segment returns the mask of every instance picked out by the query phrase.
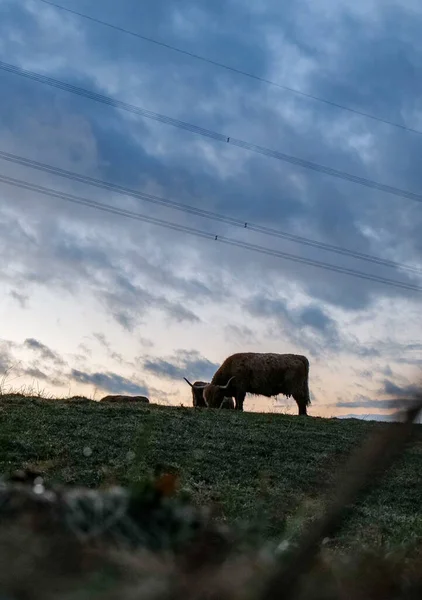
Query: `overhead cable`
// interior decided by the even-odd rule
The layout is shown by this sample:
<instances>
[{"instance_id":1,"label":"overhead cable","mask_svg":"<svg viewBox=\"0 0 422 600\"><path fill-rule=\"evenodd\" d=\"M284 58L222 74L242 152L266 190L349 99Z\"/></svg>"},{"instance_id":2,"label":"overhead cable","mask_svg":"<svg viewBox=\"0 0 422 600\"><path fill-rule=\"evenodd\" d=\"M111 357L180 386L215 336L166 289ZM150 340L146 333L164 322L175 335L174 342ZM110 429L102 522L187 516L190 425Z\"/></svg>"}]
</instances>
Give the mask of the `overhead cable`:
<instances>
[{"instance_id":1,"label":"overhead cable","mask_svg":"<svg viewBox=\"0 0 422 600\"><path fill-rule=\"evenodd\" d=\"M118 208L102 203L28 182L0 174L0 183L35 192L71 203L88 207L105 212L148 223L210 240L218 241L225 244L286 260L338 273L343 274L413 292L422 292L422 287L411 284L369 274L352 269L319 261L245 242L182 225L124 209Z\"/></svg>"},{"instance_id":2,"label":"overhead cable","mask_svg":"<svg viewBox=\"0 0 422 600\"><path fill-rule=\"evenodd\" d=\"M341 179L383 192L422 203L422 194L415 193L369 179L296 157L223 134L183 121L130 104L59 80L24 69L18 66L0 61L0 69L4 71L78 95L116 108L121 109L158 122L175 127L253 152Z\"/></svg>"},{"instance_id":3,"label":"overhead cable","mask_svg":"<svg viewBox=\"0 0 422 600\"><path fill-rule=\"evenodd\" d=\"M272 228L256 224L240 219L217 213L136 190L60 168L0 150L0 159L74 181L110 191L126 196L130 196L154 204L163 206L200 217L224 223L233 226L277 238L286 240L357 259L388 267L395 268L410 272L422 274L422 269L390 260L351 250Z\"/></svg>"}]
</instances>

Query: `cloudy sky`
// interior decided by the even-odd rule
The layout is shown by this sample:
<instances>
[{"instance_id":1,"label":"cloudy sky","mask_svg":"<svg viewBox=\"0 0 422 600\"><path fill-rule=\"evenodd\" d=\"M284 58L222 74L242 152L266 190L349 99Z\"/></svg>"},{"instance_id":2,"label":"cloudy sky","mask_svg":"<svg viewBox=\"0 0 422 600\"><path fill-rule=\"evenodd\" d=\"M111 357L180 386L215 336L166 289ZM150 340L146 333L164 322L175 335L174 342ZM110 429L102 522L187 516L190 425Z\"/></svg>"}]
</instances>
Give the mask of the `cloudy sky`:
<instances>
[{"instance_id":1,"label":"cloudy sky","mask_svg":"<svg viewBox=\"0 0 422 600\"><path fill-rule=\"evenodd\" d=\"M409 199L306 168L148 118L9 72L3 66L0 70L0 151L111 184L101 187L0 158L0 177L13 178L0 182L1 331L0 348L0 377L7 375L2 388L35 388L57 396L82 394L99 399L106 393L146 394L156 403L190 404L190 391L183 378L208 380L225 357L239 351L299 352L310 357L311 415L385 417L394 410L393 400L409 396L422 364L421 292L358 278L215 241L215 235L415 286L422 284L422 276L399 265L422 269L422 197ZM422 59L422 6L415 0L324 0L260 1L167 1L61 0L61 5L262 78L400 125L393 126L233 72L33 0L0 0L0 61L177 120L369 180L422 194L422 81L419 70ZM387 266L243 228L143 200L136 191L246 222L400 264ZM17 186L16 180L212 234L209 239L74 203ZM244 409L297 412L293 400L248 398ZM118 194L115 185L130 189Z\"/></svg>"}]
</instances>

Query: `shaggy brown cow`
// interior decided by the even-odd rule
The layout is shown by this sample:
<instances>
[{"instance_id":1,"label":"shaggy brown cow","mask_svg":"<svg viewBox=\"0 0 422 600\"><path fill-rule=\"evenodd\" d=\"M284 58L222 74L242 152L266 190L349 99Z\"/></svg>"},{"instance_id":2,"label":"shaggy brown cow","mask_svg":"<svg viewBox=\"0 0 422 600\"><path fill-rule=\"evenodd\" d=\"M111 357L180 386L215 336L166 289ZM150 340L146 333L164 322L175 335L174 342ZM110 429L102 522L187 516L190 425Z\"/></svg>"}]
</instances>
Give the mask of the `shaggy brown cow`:
<instances>
[{"instance_id":1,"label":"shaggy brown cow","mask_svg":"<svg viewBox=\"0 0 422 600\"><path fill-rule=\"evenodd\" d=\"M228 357L216 372L209 384L197 384L197 390L203 392L204 403L209 407L219 407L225 397L235 397L236 410L243 410L243 403L247 393L269 397L276 396L282 394L288 397L293 396L298 406L299 415L306 415L310 400L308 383L309 367L309 361L305 356L292 354L260 353L237 353Z\"/></svg>"},{"instance_id":2,"label":"shaggy brown cow","mask_svg":"<svg viewBox=\"0 0 422 600\"><path fill-rule=\"evenodd\" d=\"M190 386L192 390L192 399L194 407L207 407L203 397L203 390L208 384L208 382L197 381L192 384L187 378L183 378ZM229 409L234 409L235 405L232 397L224 397L221 404L218 408Z\"/></svg>"}]
</instances>

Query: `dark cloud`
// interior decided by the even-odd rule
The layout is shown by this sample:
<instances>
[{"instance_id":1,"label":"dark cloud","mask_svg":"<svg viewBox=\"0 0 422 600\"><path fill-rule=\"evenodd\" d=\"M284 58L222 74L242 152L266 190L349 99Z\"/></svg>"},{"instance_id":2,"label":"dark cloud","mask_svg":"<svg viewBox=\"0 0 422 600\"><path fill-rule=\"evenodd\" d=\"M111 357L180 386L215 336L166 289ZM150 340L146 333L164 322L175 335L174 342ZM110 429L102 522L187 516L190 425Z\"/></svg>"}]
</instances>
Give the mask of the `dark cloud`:
<instances>
[{"instance_id":1,"label":"dark cloud","mask_svg":"<svg viewBox=\"0 0 422 600\"><path fill-rule=\"evenodd\" d=\"M375 344L368 344L361 348L361 356L374 357L383 357L384 360L412 366L422 364L422 362L419 355L422 349L422 344L411 342L402 342L386 336ZM388 377L391 376L391 366L386 365L382 374Z\"/></svg>"},{"instance_id":2,"label":"dark cloud","mask_svg":"<svg viewBox=\"0 0 422 600\"><path fill-rule=\"evenodd\" d=\"M164 404L168 406L174 405L175 394L165 392L165 391L151 387L149 387L149 398L152 402L160 404Z\"/></svg>"},{"instance_id":3,"label":"dark cloud","mask_svg":"<svg viewBox=\"0 0 422 600\"><path fill-rule=\"evenodd\" d=\"M24 370L24 375L30 377L40 380L46 381L49 380L49 376L47 375L39 369L37 368L28 368Z\"/></svg>"},{"instance_id":4,"label":"dark cloud","mask_svg":"<svg viewBox=\"0 0 422 600\"><path fill-rule=\"evenodd\" d=\"M110 349L110 344L108 340L106 338L104 334L96 332L96 334L94 331L93 336L98 342L102 347L109 351Z\"/></svg>"},{"instance_id":5,"label":"dark cloud","mask_svg":"<svg viewBox=\"0 0 422 600\"><path fill-rule=\"evenodd\" d=\"M187 134L132 118L118 111L5 75L10 83L3 101L7 113L13 113L16 96L27 99L34 112L56 98L63 110L78 115L88 122L104 177L141 187L146 184L171 197L177 189L177 199L202 207L223 210L227 214L274 225L293 231L298 228L314 236L364 252L385 253L387 240L390 254L406 241L406 254L414 253L416 237L402 236L409 211L387 197L389 211L382 210L378 193L353 186L240 151L225 150ZM150 106L222 131L228 125L232 133L279 148L281 138L286 151L360 174L372 175L374 159L365 159L366 144L374 155L372 132L375 124L293 95L283 94L283 106L279 101L280 92L227 72L159 48L148 46L148 63L140 59L139 49L145 43L51 9L41 9L38 15L9 7L4 24L4 38L19 58L26 49L16 44L16 31L24 31L34 53L53 55L58 46L65 47L72 61L62 60L59 76L84 84L95 91L107 91L108 78L94 76L96 68L112 74L136 69L142 82L143 99ZM349 50L359 48L359 81L374 81L365 57L373 56L378 65L384 60L388 70L376 69L377 76L390 91L383 99L400 115L410 96L402 91L413 89L411 70L399 68L400 61L406 62L403 46L396 64L401 93L391 91L391 58L384 43L390 36L377 30L379 46L369 37L359 14L352 22L346 16L349 10L341 6L335 16L337 37L342 31L351 47L345 47L342 39L335 37L336 53L325 56L325 38L319 38L320 45L310 42L307 17L299 0L288 10L280 13L275 3L268 7L268 13L258 15L234 2L198 8L186 0L176 9L168 10L162 22L153 22L160 9L146 12L130 1L126 15L117 14L111 5L101 11L102 18L125 20L130 15L141 13L143 26L148 22L149 30L194 47L200 51L244 64L266 77L280 56L270 45L277 42L272 27L274 14L279 24L279 43L285 45L286 75L293 78L299 74L289 67L288 57L293 53L309 66L306 83L312 93L324 93L335 101L355 101L365 111L386 109L367 85L364 97L356 97L356 86L351 86L343 76L345 63L356 73L356 63L349 64ZM355 310L364 308L380 295L404 294L398 291L323 272L315 273L278 261L286 277L294 276L314 298ZM381 136L376 151L376 174L390 176L392 168L383 169L383 161L404 144L403 134L384 128L375 131ZM390 229L388 239L378 241L364 233L362 224ZM314 62L328 60L332 73L331 81L340 81L337 87L327 88L326 74L312 67ZM45 19L46 15L65 30L65 38L45 34ZM133 327L133 317L128 310L117 310L114 314L126 329ZM151 131L163 141L167 154L165 158L151 149ZM320 251L311 251L311 257L329 259L349 266L350 262ZM222 174L224 152L228 152L234 168ZM72 66L75 51L91 59L78 61L78 74ZM385 270L361 262L362 269L383 274ZM231 15L223 31L216 26L227 14ZM404 7L400 12L402 22L412 26ZM17 128L23 114L20 110L12 122ZM206 159L210 152L222 157L220 161ZM229 89L231 103L224 102L225 110L220 109ZM210 293L201 281L200 294ZM307 252L293 244L294 250L300 254ZM399 172L405 182L409 181L408 174ZM258 39L265 41L258 48L254 41Z\"/></svg>"},{"instance_id":6,"label":"dark cloud","mask_svg":"<svg viewBox=\"0 0 422 600\"><path fill-rule=\"evenodd\" d=\"M66 262L69 267L79 268L79 276L88 275L88 271L93 269L102 270L112 268L108 252L82 244L77 240L66 240L65 232L61 231L58 240L50 240L51 252L60 263ZM366 284L357 286L344 278L341 285L334 285L334 279L322 273L320 279L307 278L303 280L300 269L296 274L312 295L322 298L329 302L356 309L364 307L369 297ZM216 197L224 198L241 198L246 218L250 217L265 221L265 206L261 204L260 214L247 214L248 209L256 211L256 204L253 200L251 193L247 194L242 190L242 186L253 189L252 181L247 184L243 180L233 179L229 186L225 181L225 189L218 189L222 182L216 181L203 181L203 189L199 190L195 201L200 203L211 200L206 193L212 185L217 191ZM196 301L211 295L210 289L201 282L181 282L164 269L157 269L153 264L148 271L148 264L143 264L143 270L158 283L165 284L175 289L182 283L186 293ZM109 300L111 313L127 330L134 327L134 318L131 309L114 307L116 295L112 293ZM173 307L164 303L162 307L165 310L169 309L177 320L195 320L192 311L188 311L179 304ZM287 219L297 219L296 209L288 209L285 201L275 211L284 210L278 216L271 207L272 219L280 218L287 225ZM276 180L268 175L272 167L261 165L260 174L263 181L273 182L274 190L265 190L264 196L270 198L276 194ZM118 306L124 301L125 297L130 295L130 291L116 278L115 285L117 289ZM224 201L224 211L235 215L237 210L235 204ZM162 188L164 182L158 174L155 183ZM171 184L166 176L166 189L172 193ZM117 154L121 155L117 140L114 140ZM185 185L178 186L178 190L181 186L185 193L190 187ZM287 264L284 272L288 273L293 272ZM179 165L174 165L175 174L180 169ZM202 252L207 255L207 249L203 246ZM302 253L302 249L294 248L296 252ZM152 302L153 298L146 298L146 302ZM251 198L245 202L245 194ZM346 217L344 223L349 223L350 219ZM310 215L304 214L303 218L308 219ZM337 225L341 230L340 220ZM44 274L38 281L43 281ZM255 162L251 158L247 162ZM381 290L376 287L377 293Z\"/></svg>"},{"instance_id":7,"label":"dark cloud","mask_svg":"<svg viewBox=\"0 0 422 600\"><path fill-rule=\"evenodd\" d=\"M313 355L320 354L323 349L331 351L339 347L340 337L336 322L321 307L311 304L302 308L290 307L288 302L281 298L272 298L257 295L245 303L245 309L255 317L266 319L275 324L279 331L283 332L284 337L304 348Z\"/></svg>"},{"instance_id":8,"label":"dark cloud","mask_svg":"<svg viewBox=\"0 0 422 600\"><path fill-rule=\"evenodd\" d=\"M252 314L262 317L280 319L289 318L289 311L287 307L287 302L283 299L274 299L263 296L256 296L247 302L246 309Z\"/></svg>"},{"instance_id":9,"label":"dark cloud","mask_svg":"<svg viewBox=\"0 0 422 600\"><path fill-rule=\"evenodd\" d=\"M388 377L393 375L393 372L390 366L391 365L387 365L381 370L382 374Z\"/></svg>"},{"instance_id":10,"label":"dark cloud","mask_svg":"<svg viewBox=\"0 0 422 600\"><path fill-rule=\"evenodd\" d=\"M87 357L91 357L92 355L92 350L86 344L82 343L81 342L78 346L78 350L80 350L83 356L84 355Z\"/></svg>"},{"instance_id":11,"label":"dark cloud","mask_svg":"<svg viewBox=\"0 0 422 600\"><path fill-rule=\"evenodd\" d=\"M248 344L254 342L257 338L257 334L249 327L245 325L234 325L230 324L225 327L225 334L227 339L231 341L234 340L241 344Z\"/></svg>"},{"instance_id":12,"label":"dark cloud","mask_svg":"<svg viewBox=\"0 0 422 600\"><path fill-rule=\"evenodd\" d=\"M155 375L162 376L173 380L182 378L186 372L183 368L175 365L170 362L163 359L158 358L156 359L146 359L143 364L144 369Z\"/></svg>"},{"instance_id":13,"label":"dark cloud","mask_svg":"<svg viewBox=\"0 0 422 600\"><path fill-rule=\"evenodd\" d=\"M146 358L142 360L142 365L145 370L157 376L166 378L172 380L183 380L184 376L191 380L202 380L209 381L217 370L219 365L210 361L195 351L177 350L173 356L167 360L160 358Z\"/></svg>"},{"instance_id":14,"label":"dark cloud","mask_svg":"<svg viewBox=\"0 0 422 600\"><path fill-rule=\"evenodd\" d=\"M377 409L383 411L383 410L400 409L404 408L408 405L414 404L414 397L398 396L393 399L372 399L365 396L357 395L354 400L348 401L338 401L336 405L339 408L344 408Z\"/></svg>"},{"instance_id":15,"label":"dark cloud","mask_svg":"<svg viewBox=\"0 0 422 600\"><path fill-rule=\"evenodd\" d=\"M299 312L298 317L299 322L302 322L304 326L308 326L324 333L325 333L335 327L335 323L333 319L323 312L323 310L317 306L310 306L303 309Z\"/></svg>"},{"instance_id":16,"label":"dark cloud","mask_svg":"<svg viewBox=\"0 0 422 600\"><path fill-rule=\"evenodd\" d=\"M422 368L422 358L402 357L397 357L397 362L401 364L414 366L415 367Z\"/></svg>"},{"instance_id":17,"label":"dark cloud","mask_svg":"<svg viewBox=\"0 0 422 600\"><path fill-rule=\"evenodd\" d=\"M142 395L148 395L148 389L144 384L140 384L130 380L115 373L100 373L102 372L88 373L73 369L71 370L70 377L75 381L82 384L92 385L110 393L115 394Z\"/></svg>"},{"instance_id":18,"label":"dark cloud","mask_svg":"<svg viewBox=\"0 0 422 600\"><path fill-rule=\"evenodd\" d=\"M107 339L104 334L100 333L93 333L93 336L97 341L106 351L109 357L114 360L120 364L126 363L123 358L121 354L113 350L110 343Z\"/></svg>"},{"instance_id":19,"label":"dark cloud","mask_svg":"<svg viewBox=\"0 0 422 600\"><path fill-rule=\"evenodd\" d=\"M13 353L13 349L15 345L12 341L0 339L0 378L5 377L10 369L15 365L15 359Z\"/></svg>"},{"instance_id":20,"label":"dark cloud","mask_svg":"<svg viewBox=\"0 0 422 600\"><path fill-rule=\"evenodd\" d=\"M408 399L412 400L421 391L421 387L411 384L404 386L400 386L396 384L390 380L386 379L383 383L383 393L389 396L393 396L397 398Z\"/></svg>"},{"instance_id":21,"label":"dark cloud","mask_svg":"<svg viewBox=\"0 0 422 600\"><path fill-rule=\"evenodd\" d=\"M201 321L197 315L179 302L172 302L165 297L153 294L140 286L128 285L129 281L125 277L117 276L114 281L113 291L104 290L98 294L99 297L119 324L125 329L130 332L134 330L139 322L139 318L152 308L159 308L172 320L179 322L186 322L193 323Z\"/></svg>"},{"instance_id":22,"label":"dark cloud","mask_svg":"<svg viewBox=\"0 0 422 600\"><path fill-rule=\"evenodd\" d=\"M64 365L65 361L59 356L60 355L49 348L49 347L37 340L33 338L27 338L24 343L24 347L32 350L39 354L43 361L50 361L58 365Z\"/></svg>"},{"instance_id":23,"label":"dark cloud","mask_svg":"<svg viewBox=\"0 0 422 600\"><path fill-rule=\"evenodd\" d=\"M28 300L28 296L20 293L15 290L10 291L10 295L13 299L17 301L21 308L26 308Z\"/></svg>"},{"instance_id":24,"label":"dark cloud","mask_svg":"<svg viewBox=\"0 0 422 600\"><path fill-rule=\"evenodd\" d=\"M362 370L356 369L354 369L355 373L361 378L365 379L372 380L374 376L374 372L372 370L366 369Z\"/></svg>"},{"instance_id":25,"label":"dark cloud","mask_svg":"<svg viewBox=\"0 0 422 600\"><path fill-rule=\"evenodd\" d=\"M0 387L5 391L23 391L27 393L33 392L32 381L42 382L54 386L64 386L61 367L62 365L61 359L51 351L44 345L30 338L24 344L20 344L7 340L0 340ZM29 362L17 359L17 352L23 348L32 348L39 354L43 363L43 369L38 365L39 361L37 360ZM27 386L24 379L30 379L31 383Z\"/></svg>"},{"instance_id":26,"label":"dark cloud","mask_svg":"<svg viewBox=\"0 0 422 600\"><path fill-rule=\"evenodd\" d=\"M154 308L163 311L167 318L176 322L199 323L199 318L191 308L191 287L195 284L192 280L185 283L183 278L172 275L170 283L178 286L179 299L171 299L163 293L166 277L160 258L156 259L155 264L149 263L146 283L135 283L136 275L131 277L122 270L121 262L125 257L113 260L110 244L95 235L88 241L83 233L69 232L59 226L50 231L48 225L44 223L43 228L49 230L39 233L40 239L30 255L24 251L25 241L22 235L19 240L21 255L26 263L27 270L14 279L21 279L22 286L35 285L61 286L72 292L82 288L88 284L95 295L111 315L128 331L132 331L139 323L145 313ZM128 268L133 270L140 253L130 250ZM154 282L148 280L148 272L154 272L156 278L162 272L160 285L155 284L156 291L152 290ZM201 288L198 284L195 288L194 300L201 298ZM7 229L16 237L17 231L12 221ZM6 236L2 238L5 250L8 244ZM46 241L42 242L42 233L48 234ZM143 259L144 266L147 261Z\"/></svg>"},{"instance_id":27,"label":"dark cloud","mask_svg":"<svg viewBox=\"0 0 422 600\"><path fill-rule=\"evenodd\" d=\"M138 340L140 344L143 348L148 348L150 349L154 347L154 342L149 339L139 335Z\"/></svg>"}]
</instances>

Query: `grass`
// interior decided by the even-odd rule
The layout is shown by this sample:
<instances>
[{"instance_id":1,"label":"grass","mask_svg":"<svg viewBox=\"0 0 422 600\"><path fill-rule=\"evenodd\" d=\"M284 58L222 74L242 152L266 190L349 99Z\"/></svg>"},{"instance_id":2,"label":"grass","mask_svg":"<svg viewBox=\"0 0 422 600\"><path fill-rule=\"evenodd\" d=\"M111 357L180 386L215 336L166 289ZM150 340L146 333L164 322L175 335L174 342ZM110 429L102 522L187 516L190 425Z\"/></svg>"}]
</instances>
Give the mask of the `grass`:
<instances>
[{"instance_id":1,"label":"grass","mask_svg":"<svg viewBox=\"0 0 422 600\"><path fill-rule=\"evenodd\" d=\"M48 479L62 483L96 487L112 484L130 485L158 465L176 468L180 472L181 484L191 491L195 503L201 505L213 502L218 506L219 518L233 524L248 523L250 537L257 535L259 539L280 539L283 533L289 535L320 510L322 496L336 472L351 450L372 430L387 425L355 420L341 420L229 411L218 411L150 405L101 404L89 401L56 401L5 395L0 397L0 472L4 473L30 465L39 467ZM329 542L334 548L366 545L388 547L415 542L422 537L422 513L419 506L422 493L422 426L417 426L416 438L392 469L352 512L346 527L336 539Z\"/></svg>"}]
</instances>

